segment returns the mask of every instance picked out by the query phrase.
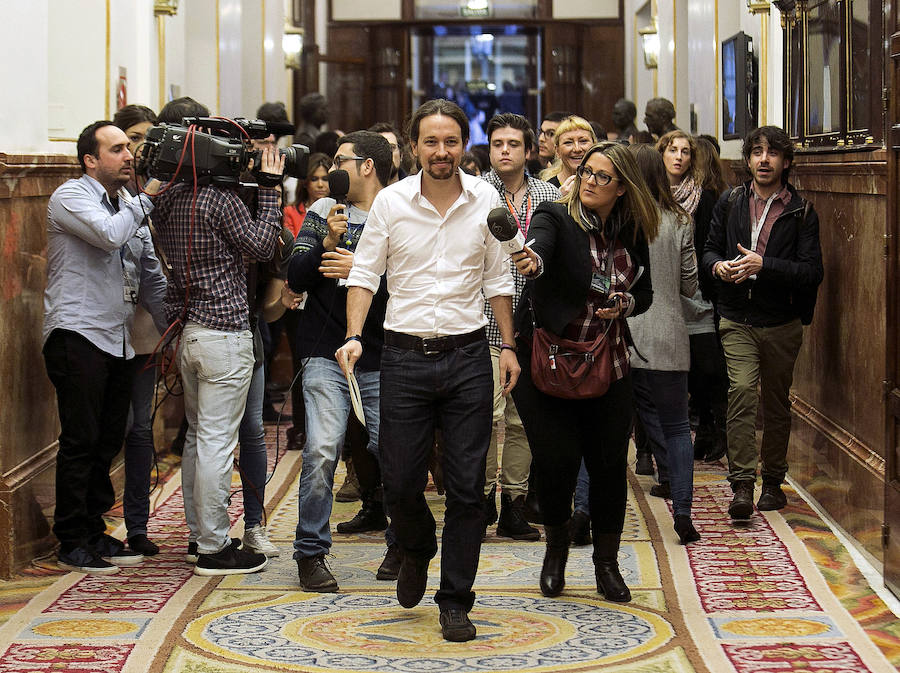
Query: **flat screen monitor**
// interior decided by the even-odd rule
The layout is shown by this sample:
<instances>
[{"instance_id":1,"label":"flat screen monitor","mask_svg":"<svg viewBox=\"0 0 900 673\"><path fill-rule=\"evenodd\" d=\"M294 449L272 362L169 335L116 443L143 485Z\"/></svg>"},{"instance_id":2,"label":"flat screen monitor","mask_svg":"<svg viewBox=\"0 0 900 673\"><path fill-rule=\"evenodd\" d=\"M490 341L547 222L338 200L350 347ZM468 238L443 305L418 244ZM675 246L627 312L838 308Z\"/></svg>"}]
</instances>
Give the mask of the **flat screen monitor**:
<instances>
[{"instance_id":1,"label":"flat screen monitor","mask_svg":"<svg viewBox=\"0 0 900 673\"><path fill-rule=\"evenodd\" d=\"M722 42L722 97L723 139L742 139L757 126L757 83L755 63L752 48L752 38L744 33L740 32Z\"/></svg>"}]
</instances>

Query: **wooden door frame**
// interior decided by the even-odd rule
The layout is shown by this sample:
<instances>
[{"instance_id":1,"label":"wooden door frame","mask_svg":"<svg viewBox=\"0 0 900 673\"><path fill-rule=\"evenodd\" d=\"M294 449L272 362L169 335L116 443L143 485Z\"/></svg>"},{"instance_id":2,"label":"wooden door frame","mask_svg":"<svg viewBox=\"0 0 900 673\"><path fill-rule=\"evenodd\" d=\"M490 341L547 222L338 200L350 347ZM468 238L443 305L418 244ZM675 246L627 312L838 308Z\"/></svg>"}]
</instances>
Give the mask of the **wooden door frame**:
<instances>
[{"instance_id":1,"label":"wooden door frame","mask_svg":"<svg viewBox=\"0 0 900 673\"><path fill-rule=\"evenodd\" d=\"M884 566L883 573L885 586L900 597L900 463L898 444L900 440L900 350L900 330L897 325L900 318L900 262L898 258L898 245L900 206L900 102L890 93L900 91L900 10L896 1L885 0L886 22L885 29L887 49L883 59L885 66L883 99L887 101L885 120L885 144L887 148L887 170L888 182L884 249L885 261L886 341L884 390L885 396L885 490L883 536Z\"/></svg>"}]
</instances>

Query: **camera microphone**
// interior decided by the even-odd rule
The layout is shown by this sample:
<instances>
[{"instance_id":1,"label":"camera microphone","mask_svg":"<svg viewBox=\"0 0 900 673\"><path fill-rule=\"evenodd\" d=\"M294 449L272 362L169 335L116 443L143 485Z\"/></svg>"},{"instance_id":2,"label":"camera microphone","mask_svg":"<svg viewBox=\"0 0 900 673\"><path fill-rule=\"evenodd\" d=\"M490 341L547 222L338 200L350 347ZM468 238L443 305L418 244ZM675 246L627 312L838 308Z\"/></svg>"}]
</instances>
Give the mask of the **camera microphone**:
<instances>
[{"instance_id":1,"label":"camera microphone","mask_svg":"<svg viewBox=\"0 0 900 673\"><path fill-rule=\"evenodd\" d=\"M501 247L506 254L511 255L524 249L525 245L525 238L510 212L505 207L498 207L491 210L487 219L487 224L492 235L501 243Z\"/></svg>"},{"instance_id":2,"label":"camera microphone","mask_svg":"<svg viewBox=\"0 0 900 673\"><path fill-rule=\"evenodd\" d=\"M292 123L288 122L268 121L266 123L268 130L277 137L294 135L295 131L295 128Z\"/></svg>"}]
</instances>

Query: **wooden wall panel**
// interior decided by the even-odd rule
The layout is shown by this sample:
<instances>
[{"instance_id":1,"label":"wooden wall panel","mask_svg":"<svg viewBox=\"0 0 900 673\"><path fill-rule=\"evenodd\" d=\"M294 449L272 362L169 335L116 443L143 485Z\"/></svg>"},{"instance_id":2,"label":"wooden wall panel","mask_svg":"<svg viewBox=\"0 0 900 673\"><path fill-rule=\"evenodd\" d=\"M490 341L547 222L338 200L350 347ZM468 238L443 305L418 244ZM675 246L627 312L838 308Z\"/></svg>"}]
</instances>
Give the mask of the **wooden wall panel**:
<instances>
[{"instance_id":1,"label":"wooden wall panel","mask_svg":"<svg viewBox=\"0 0 900 673\"><path fill-rule=\"evenodd\" d=\"M405 27L394 25L380 25L372 27L372 58L374 62L373 85L373 108L369 112L369 124L381 121L388 121L400 129L410 113L411 96L407 82L410 76L409 33Z\"/></svg>"},{"instance_id":2,"label":"wooden wall panel","mask_svg":"<svg viewBox=\"0 0 900 673\"><path fill-rule=\"evenodd\" d=\"M819 292L814 322L804 330L804 343L794 371L794 423L789 460L791 476L816 498L826 511L877 557L881 557L881 524L883 519L885 412L883 385L886 342L885 264L884 249L887 197L887 168L885 152L876 152L797 156L790 180L813 203L819 215L825 277Z\"/></svg>"},{"instance_id":3,"label":"wooden wall panel","mask_svg":"<svg viewBox=\"0 0 900 673\"><path fill-rule=\"evenodd\" d=\"M370 117L369 104L373 93L371 71L371 31L367 27L334 25L329 27L328 46L327 54L320 55L320 60L328 65L324 92L329 104L330 116L329 127L347 132L366 128Z\"/></svg>"},{"instance_id":4,"label":"wooden wall panel","mask_svg":"<svg viewBox=\"0 0 900 673\"><path fill-rule=\"evenodd\" d=\"M543 108L545 112L560 110L570 111L600 123L608 129L612 128L612 108L616 100L624 96L624 28L620 25L587 25L563 22L555 22L544 25L544 68L545 86Z\"/></svg>"},{"instance_id":5,"label":"wooden wall panel","mask_svg":"<svg viewBox=\"0 0 900 673\"><path fill-rule=\"evenodd\" d=\"M580 66L580 27L571 23L558 22L545 25L543 42L544 54L544 73L545 85L543 106L544 112L559 111L581 112L582 104L578 89Z\"/></svg>"},{"instance_id":6,"label":"wooden wall panel","mask_svg":"<svg viewBox=\"0 0 900 673\"><path fill-rule=\"evenodd\" d=\"M589 120L597 121L608 130L613 130L612 111L615 102L625 94L624 30L621 25L610 26L609 25L584 27L581 51L580 90L582 94L582 109Z\"/></svg>"}]
</instances>

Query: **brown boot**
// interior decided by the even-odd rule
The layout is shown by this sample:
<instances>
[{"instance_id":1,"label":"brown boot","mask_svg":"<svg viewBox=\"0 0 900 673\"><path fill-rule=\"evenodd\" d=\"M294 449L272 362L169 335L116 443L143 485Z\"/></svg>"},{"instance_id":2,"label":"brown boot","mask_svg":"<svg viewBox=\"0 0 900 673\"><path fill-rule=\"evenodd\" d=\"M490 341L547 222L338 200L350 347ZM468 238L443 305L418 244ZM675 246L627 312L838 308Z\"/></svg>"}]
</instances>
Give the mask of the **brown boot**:
<instances>
[{"instance_id":1,"label":"brown boot","mask_svg":"<svg viewBox=\"0 0 900 673\"><path fill-rule=\"evenodd\" d=\"M346 459L347 474L341 487L335 495L336 502L352 502L361 499L361 493L359 481L351 458Z\"/></svg>"}]
</instances>

